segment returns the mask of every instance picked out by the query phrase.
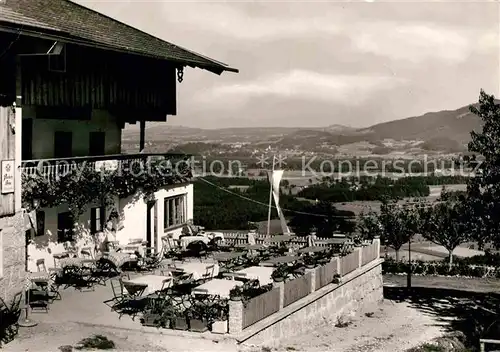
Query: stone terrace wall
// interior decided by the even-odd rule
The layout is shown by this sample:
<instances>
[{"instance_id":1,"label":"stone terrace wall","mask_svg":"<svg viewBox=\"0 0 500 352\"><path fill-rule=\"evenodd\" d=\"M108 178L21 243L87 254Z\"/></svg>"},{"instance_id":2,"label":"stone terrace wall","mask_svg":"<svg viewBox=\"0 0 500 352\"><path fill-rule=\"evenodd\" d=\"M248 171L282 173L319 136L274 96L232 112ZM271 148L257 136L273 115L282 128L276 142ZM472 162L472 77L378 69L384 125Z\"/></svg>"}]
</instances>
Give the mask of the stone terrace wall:
<instances>
[{"instance_id":1,"label":"stone terrace wall","mask_svg":"<svg viewBox=\"0 0 500 352\"><path fill-rule=\"evenodd\" d=\"M3 275L0 275L0 297L8 304L15 295L24 290L26 277L25 264L25 244L24 221L24 216L22 211L12 216L8 216L0 218L0 250L2 251L3 269Z\"/></svg>"},{"instance_id":2,"label":"stone terrace wall","mask_svg":"<svg viewBox=\"0 0 500 352\"><path fill-rule=\"evenodd\" d=\"M350 314L377 304L383 300L383 284L381 264L384 260L378 259L342 277L341 285L330 284L318 290L263 320L246 329L235 337L240 343L271 346L276 345L281 341L292 336L309 331L322 321L324 317L334 321L341 316Z\"/></svg>"}]
</instances>

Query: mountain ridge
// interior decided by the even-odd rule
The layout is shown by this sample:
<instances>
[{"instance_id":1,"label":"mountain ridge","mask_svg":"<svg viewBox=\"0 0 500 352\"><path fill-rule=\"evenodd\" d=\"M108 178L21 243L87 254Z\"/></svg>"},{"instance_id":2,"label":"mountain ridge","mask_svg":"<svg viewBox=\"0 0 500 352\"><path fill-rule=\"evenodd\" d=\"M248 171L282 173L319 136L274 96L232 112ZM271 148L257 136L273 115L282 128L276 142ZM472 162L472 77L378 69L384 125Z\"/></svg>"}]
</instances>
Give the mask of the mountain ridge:
<instances>
[{"instance_id":1,"label":"mountain ridge","mask_svg":"<svg viewBox=\"0 0 500 352\"><path fill-rule=\"evenodd\" d=\"M338 146L362 142L367 142L379 147L386 147L385 140L422 142L424 147L433 150L463 150L470 138L470 132L481 128L481 119L469 111L469 105L453 110L447 110L428 112L422 115L409 117L381 123L362 128L357 128L336 124L323 127L232 127L216 129L210 129L194 128L176 125L168 125L164 123L147 123L146 128L147 141L158 141L167 140L177 143L201 142L214 143L268 143L279 148L291 148L298 147L304 150L315 149L324 145ZM138 140L138 125L134 128L123 130L123 140Z\"/></svg>"}]
</instances>

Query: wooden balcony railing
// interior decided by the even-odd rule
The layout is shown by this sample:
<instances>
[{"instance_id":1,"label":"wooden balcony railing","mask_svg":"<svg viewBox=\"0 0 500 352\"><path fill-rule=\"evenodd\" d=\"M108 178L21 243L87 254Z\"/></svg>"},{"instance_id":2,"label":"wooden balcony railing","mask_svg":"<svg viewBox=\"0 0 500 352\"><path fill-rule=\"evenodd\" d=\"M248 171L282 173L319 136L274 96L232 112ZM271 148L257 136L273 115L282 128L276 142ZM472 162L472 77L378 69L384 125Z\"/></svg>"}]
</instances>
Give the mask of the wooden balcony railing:
<instances>
[{"instance_id":1,"label":"wooden balcony railing","mask_svg":"<svg viewBox=\"0 0 500 352\"><path fill-rule=\"evenodd\" d=\"M149 170L153 164L167 174L168 170L174 172L182 169L184 173L190 166L189 155L181 154L117 154L110 155L79 157L27 160L21 162L22 176L33 176L38 175L50 180L59 178L69 174L76 170L82 170L85 168L91 168L98 172L104 170L121 172L125 173L130 172L140 172L140 170Z\"/></svg>"}]
</instances>

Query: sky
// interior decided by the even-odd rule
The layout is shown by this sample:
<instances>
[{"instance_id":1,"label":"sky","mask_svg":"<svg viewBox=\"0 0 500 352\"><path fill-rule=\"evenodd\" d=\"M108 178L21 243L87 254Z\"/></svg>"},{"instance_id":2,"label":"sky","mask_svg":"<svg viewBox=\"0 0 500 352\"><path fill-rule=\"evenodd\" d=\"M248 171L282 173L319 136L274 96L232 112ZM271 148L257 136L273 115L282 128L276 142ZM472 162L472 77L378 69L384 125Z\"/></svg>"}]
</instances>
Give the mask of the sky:
<instances>
[{"instance_id":1,"label":"sky","mask_svg":"<svg viewBox=\"0 0 500 352\"><path fill-rule=\"evenodd\" d=\"M168 124L204 128L239 127L319 127L337 124L360 127L441 110L451 110L476 102L481 88L491 94L499 95L500 45L500 6L498 2L464 1L435 2L381 1L373 0L360 2L318 1L231 1L144 1L137 0L105 1L74 0L79 3L175 44L205 55L239 69L240 73L224 73L220 76L199 69L185 68L183 82L177 85L178 114L168 118Z\"/></svg>"}]
</instances>

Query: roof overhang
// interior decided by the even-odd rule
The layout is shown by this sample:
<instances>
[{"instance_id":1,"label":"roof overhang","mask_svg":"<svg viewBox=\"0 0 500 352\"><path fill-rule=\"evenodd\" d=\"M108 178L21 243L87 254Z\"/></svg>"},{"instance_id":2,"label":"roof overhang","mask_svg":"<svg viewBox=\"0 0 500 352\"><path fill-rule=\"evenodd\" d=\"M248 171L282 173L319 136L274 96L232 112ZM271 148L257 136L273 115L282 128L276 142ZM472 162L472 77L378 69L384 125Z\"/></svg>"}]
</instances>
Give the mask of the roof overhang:
<instances>
[{"instance_id":1,"label":"roof overhang","mask_svg":"<svg viewBox=\"0 0 500 352\"><path fill-rule=\"evenodd\" d=\"M206 70L215 74L220 75L224 72L228 72L239 73L238 69L230 67L222 63L203 56L204 58L213 62L213 65L205 65L187 60L170 59L128 49L105 45L97 42L86 40L72 36L68 33L63 31L46 29L42 30L30 28L23 26L19 27L8 22L0 21L0 32L4 32L19 35L43 39L56 41L64 43L90 47L102 50L147 57L174 63L181 67L188 66L194 68L198 68Z\"/></svg>"}]
</instances>

